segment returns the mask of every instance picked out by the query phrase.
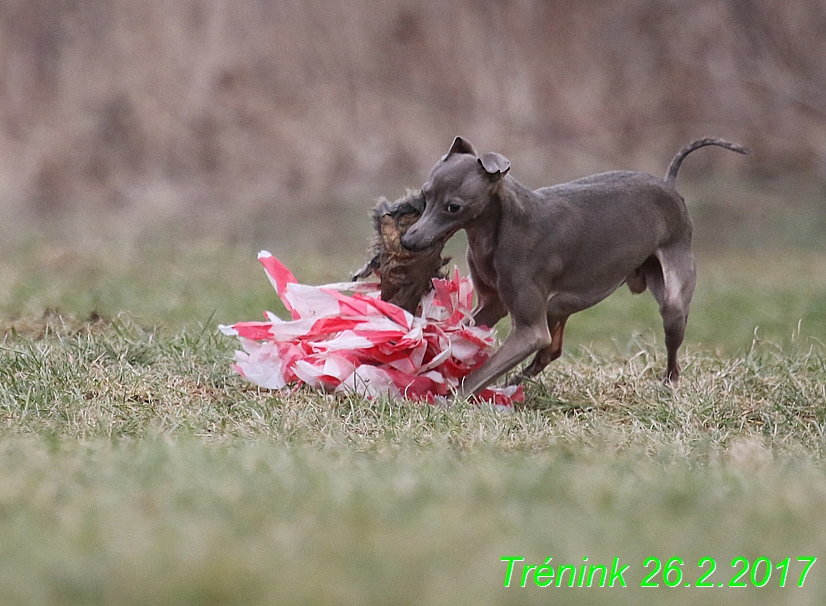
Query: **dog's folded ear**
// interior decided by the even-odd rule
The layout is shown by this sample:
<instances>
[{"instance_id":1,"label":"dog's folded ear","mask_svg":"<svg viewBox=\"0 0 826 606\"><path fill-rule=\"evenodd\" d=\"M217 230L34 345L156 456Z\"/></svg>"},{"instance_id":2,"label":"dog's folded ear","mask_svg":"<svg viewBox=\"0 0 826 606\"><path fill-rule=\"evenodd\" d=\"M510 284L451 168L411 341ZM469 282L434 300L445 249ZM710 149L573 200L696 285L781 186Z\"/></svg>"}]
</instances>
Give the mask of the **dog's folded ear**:
<instances>
[{"instance_id":1,"label":"dog's folded ear","mask_svg":"<svg viewBox=\"0 0 826 606\"><path fill-rule=\"evenodd\" d=\"M478 160L481 165L488 174L493 180L497 180L503 178L508 172L510 168L510 161L504 156L494 152L490 152L482 155Z\"/></svg>"},{"instance_id":2,"label":"dog's folded ear","mask_svg":"<svg viewBox=\"0 0 826 606\"><path fill-rule=\"evenodd\" d=\"M466 154L477 155L475 150L469 141L466 140L459 136L457 136L454 140L452 145L450 149L445 158L453 154Z\"/></svg>"}]
</instances>

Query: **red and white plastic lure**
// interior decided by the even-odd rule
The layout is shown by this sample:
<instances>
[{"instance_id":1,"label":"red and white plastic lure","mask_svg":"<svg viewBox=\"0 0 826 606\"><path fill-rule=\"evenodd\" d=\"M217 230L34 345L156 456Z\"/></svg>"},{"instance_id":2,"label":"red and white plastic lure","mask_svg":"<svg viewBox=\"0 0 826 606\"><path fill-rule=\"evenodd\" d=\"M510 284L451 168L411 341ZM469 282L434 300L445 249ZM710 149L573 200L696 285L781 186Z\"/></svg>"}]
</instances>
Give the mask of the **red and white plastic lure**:
<instances>
[{"instance_id":1,"label":"red and white plastic lure","mask_svg":"<svg viewBox=\"0 0 826 606\"><path fill-rule=\"evenodd\" d=\"M293 318L288 322L267 311L264 322L241 322L219 328L224 334L239 337L242 350L236 352L233 368L246 379L264 388L278 389L305 384L324 391L338 393L359 393L371 398L384 394L416 400L432 401L458 388L462 379L488 358L496 346L493 328L473 326L471 315L473 290L471 280L460 276L457 268L451 279L433 280L434 288L422 299L420 316L414 316L398 306L381 301L379 283L351 282L312 286L300 284L289 270L268 252L264 251L258 257L279 297ZM525 400L521 387L487 388L477 398L503 407Z\"/></svg>"}]
</instances>

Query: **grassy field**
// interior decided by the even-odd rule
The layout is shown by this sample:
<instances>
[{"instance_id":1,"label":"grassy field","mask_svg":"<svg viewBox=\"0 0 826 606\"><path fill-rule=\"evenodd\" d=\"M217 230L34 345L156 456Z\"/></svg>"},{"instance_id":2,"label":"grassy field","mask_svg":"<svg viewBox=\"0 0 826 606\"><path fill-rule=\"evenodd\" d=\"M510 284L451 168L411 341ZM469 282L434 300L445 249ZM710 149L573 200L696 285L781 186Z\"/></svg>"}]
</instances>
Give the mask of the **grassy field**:
<instances>
[{"instance_id":1,"label":"grassy field","mask_svg":"<svg viewBox=\"0 0 826 606\"><path fill-rule=\"evenodd\" d=\"M676 391L658 384L665 356L656 308L650 296L621 293L569 322L566 354L528 388L527 404L510 413L465 403L449 409L401 402L260 391L241 380L228 368L235 342L217 334L216 323L258 318L264 309L279 309L251 246L145 247L95 243L75 246L33 244L4 253L0 267L0 576L1 604L731 604L815 605L826 595L826 476L822 470L826 447L826 256L818 252L704 255L684 355L684 381ZM530 570L521 589L523 564L542 565L549 556L552 564L627 566L624 588L537 587ZM356 253L309 262L301 250L281 255L303 282L339 280L359 262ZM658 588L639 587L659 559L664 568L671 557L683 559L682 572L653 575ZM501 557L523 556L509 588L503 587L507 565ZM739 556L749 561L745 587L728 587L743 565L730 565ZM695 587L711 563L697 564L702 557L716 560L710 588ZM797 587L807 556L818 556L802 587ZM760 557L770 558L773 572L764 587L765 562L750 570ZM784 558L790 558L786 586L779 587Z\"/></svg>"}]
</instances>

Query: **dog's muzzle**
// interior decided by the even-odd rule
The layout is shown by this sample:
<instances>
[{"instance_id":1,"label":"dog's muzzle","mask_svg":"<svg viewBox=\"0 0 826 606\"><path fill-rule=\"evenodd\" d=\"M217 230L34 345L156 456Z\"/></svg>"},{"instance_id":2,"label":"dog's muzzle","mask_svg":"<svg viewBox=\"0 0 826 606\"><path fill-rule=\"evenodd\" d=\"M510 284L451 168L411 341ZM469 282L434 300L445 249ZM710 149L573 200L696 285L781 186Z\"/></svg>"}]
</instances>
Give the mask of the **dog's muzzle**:
<instances>
[{"instance_id":1,"label":"dog's muzzle","mask_svg":"<svg viewBox=\"0 0 826 606\"><path fill-rule=\"evenodd\" d=\"M409 232L401 237L400 242L405 249L412 252L418 252L426 249L433 245L431 241L420 241L415 235L411 236Z\"/></svg>"}]
</instances>

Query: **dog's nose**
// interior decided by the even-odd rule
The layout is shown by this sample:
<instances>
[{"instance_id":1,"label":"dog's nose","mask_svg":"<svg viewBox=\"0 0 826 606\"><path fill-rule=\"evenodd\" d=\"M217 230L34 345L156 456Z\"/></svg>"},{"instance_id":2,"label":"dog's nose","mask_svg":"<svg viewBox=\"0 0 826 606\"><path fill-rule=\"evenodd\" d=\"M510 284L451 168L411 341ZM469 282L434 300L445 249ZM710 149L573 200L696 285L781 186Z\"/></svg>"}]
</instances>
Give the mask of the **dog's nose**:
<instances>
[{"instance_id":1,"label":"dog's nose","mask_svg":"<svg viewBox=\"0 0 826 606\"><path fill-rule=\"evenodd\" d=\"M416 225L414 223L400 239L402 246L407 250L413 252L421 251L427 248L432 244L432 240L422 237Z\"/></svg>"},{"instance_id":2,"label":"dog's nose","mask_svg":"<svg viewBox=\"0 0 826 606\"><path fill-rule=\"evenodd\" d=\"M415 242L411 240L408 234L404 234L400 239L402 247L409 251L416 251Z\"/></svg>"}]
</instances>

